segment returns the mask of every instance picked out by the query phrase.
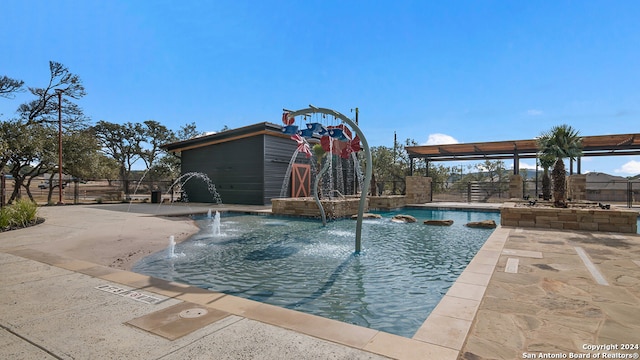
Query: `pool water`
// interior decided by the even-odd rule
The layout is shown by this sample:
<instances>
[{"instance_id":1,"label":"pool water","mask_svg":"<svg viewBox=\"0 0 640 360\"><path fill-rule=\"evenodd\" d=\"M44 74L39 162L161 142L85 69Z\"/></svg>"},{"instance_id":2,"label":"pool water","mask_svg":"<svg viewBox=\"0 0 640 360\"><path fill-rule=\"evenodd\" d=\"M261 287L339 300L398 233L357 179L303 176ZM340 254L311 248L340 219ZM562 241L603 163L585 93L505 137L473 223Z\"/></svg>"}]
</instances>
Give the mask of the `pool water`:
<instances>
[{"instance_id":1,"label":"pool water","mask_svg":"<svg viewBox=\"0 0 640 360\"><path fill-rule=\"evenodd\" d=\"M384 218L363 220L361 254L354 254L355 221L349 219L333 221L323 227L319 220L313 220L255 215L223 214L221 221L221 235L213 235L210 218L202 217L195 219L202 231L175 247L175 257L169 258L167 250L148 256L133 267L133 271L308 313L411 338L492 232L492 229L477 229L465 227L466 222L492 219L499 223L499 213L464 211L448 211L404 209L400 212L378 212ZM410 224L392 222L390 217L399 213L413 215L419 222ZM451 227L428 226L421 223L427 219L451 219L455 222Z\"/></svg>"}]
</instances>

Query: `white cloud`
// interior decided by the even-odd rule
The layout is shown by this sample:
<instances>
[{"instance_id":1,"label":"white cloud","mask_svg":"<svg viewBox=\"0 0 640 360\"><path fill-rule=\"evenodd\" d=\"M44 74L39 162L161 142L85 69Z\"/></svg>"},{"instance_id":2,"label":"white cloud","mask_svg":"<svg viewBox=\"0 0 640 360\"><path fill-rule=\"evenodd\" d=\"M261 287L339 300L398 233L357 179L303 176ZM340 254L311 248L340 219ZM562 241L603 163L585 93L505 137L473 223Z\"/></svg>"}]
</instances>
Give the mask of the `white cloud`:
<instances>
[{"instance_id":1,"label":"white cloud","mask_svg":"<svg viewBox=\"0 0 640 360\"><path fill-rule=\"evenodd\" d=\"M519 169L521 170L525 169L530 170L534 170L535 172L536 167L534 163L533 165L520 160L519 161ZM508 169L513 170L513 161L511 160L506 160L504 165L508 167Z\"/></svg>"},{"instance_id":2,"label":"white cloud","mask_svg":"<svg viewBox=\"0 0 640 360\"><path fill-rule=\"evenodd\" d=\"M621 173L634 175L640 173L640 161L636 161L632 160L622 165L622 167L613 171L616 173Z\"/></svg>"},{"instance_id":3,"label":"white cloud","mask_svg":"<svg viewBox=\"0 0 640 360\"><path fill-rule=\"evenodd\" d=\"M531 109L527 110L527 115L532 116L539 116L543 114L543 111L535 109Z\"/></svg>"},{"instance_id":4,"label":"white cloud","mask_svg":"<svg viewBox=\"0 0 640 360\"><path fill-rule=\"evenodd\" d=\"M520 160L519 163L519 168L522 169L530 169L535 170L536 168L535 162L534 164L529 164L525 162Z\"/></svg>"},{"instance_id":5,"label":"white cloud","mask_svg":"<svg viewBox=\"0 0 640 360\"><path fill-rule=\"evenodd\" d=\"M433 145L454 144L459 143L459 141L451 136L449 135L439 133L435 133L433 134L429 134L428 139L425 145Z\"/></svg>"}]
</instances>

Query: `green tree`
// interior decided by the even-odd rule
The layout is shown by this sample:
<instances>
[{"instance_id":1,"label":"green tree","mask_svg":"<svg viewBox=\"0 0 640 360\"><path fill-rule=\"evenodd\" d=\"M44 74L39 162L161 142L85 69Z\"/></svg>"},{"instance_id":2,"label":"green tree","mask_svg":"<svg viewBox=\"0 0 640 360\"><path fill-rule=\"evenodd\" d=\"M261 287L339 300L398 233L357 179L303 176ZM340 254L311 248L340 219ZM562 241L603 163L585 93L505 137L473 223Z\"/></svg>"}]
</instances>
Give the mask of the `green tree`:
<instances>
[{"instance_id":1,"label":"green tree","mask_svg":"<svg viewBox=\"0 0 640 360\"><path fill-rule=\"evenodd\" d=\"M554 205L557 207L566 207L566 172L564 162L564 158L575 159L582 155L582 139L579 135L579 132L568 125L565 124L556 126L547 132L543 133L538 139L538 147L541 155L551 156L556 160L552 172Z\"/></svg>"},{"instance_id":2,"label":"green tree","mask_svg":"<svg viewBox=\"0 0 640 360\"><path fill-rule=\"evenodd\" d=\"M154 120L148 120L144 122L143 133L146 138L145 143L149 146L141 150L141 158L144 162L147 169L150 169L155 166L157 161L163 153L161 146L175 139L174 133L165 126Z\"/></svg>"},{"instance_id":3,"label":"green tree","mask_svg":"<svg viewBox=\"0 0 640 360\"><path fill-rule=\"evenodd\" d=\"M13 153L17 151L14 147L13 141L14 141L16 135L20 133L21 125L22 125L19 121L14 119L15 120L0 121L0 170L5 169L9 162L12 157Z\"/></svg>"},{"instance_id":4,"label":"green tree","mask_svg":"<svg viewBox=\"0 0 640 360\"><path fill-rule=\"evenodd\" d=\"M23 122L28 124L35 123L40 123L57 124L58 120L58 98L57 91L62 91L62 98L61 111L63 124L67 129L77 125L82 126L86 121L82 109L76 104L68 99L78 99L86 95L85 89L79 76L70 72L68 68L57 62L49 61L50 74L50 78L46 86L42 87L28 87L28 91L35 97L35 99L19 106L18 111Z\"/></svg>"},{"instance_id":5,"label":"green tree","mask_svg":"<svg viewBox=\"0 0 640 360\"><path fill-rule=\"evenodd\" d=\"M181 169L180 152L173 152L169 153L167 152L162 156L160 157L153 170L157 178L161 178L174 179L180 176ZM176 132L171 132L172 136L171 138L167 139L166 143L188 140L203 135L203 133L197 130L196 123L192 122L181 126Z\"/></svg>"},{"instance_id":6,"label":"green tree","mask_svg":"<svg viewBox=\"0 0 640 360\"><path fill-rule=\"evenodd\" d=\"M78 203L79 193L78 183L80 179L86 179L93 178L99 171L100 158L103 156L99 151L100 148L96 137L90 129L86 129L81 131L73 131L65 134L63 138L63 166L65 173L71 176L73 180L74 203ZM52 195L52 187L50 187L48 198L48 203L52 203L51 199Z\"/></svg>"},{"instance_id":7,"label":"green tree","mask_svg":"<svg viewBox=\"0 0 640 360\"><path fill-rule=\"evenodd\" d=\"M52 149L56 149L52 140L56 138L51 129L41 124L26 124L19 122L11 122L11 126L4 128L10 131L4 134L9 136L7 139L9 144L10 152L8 157L7 166L14 179L14 189L7 202L10 203L21 198L21 189L25 190L29 198L33 201L33 196L30 191L30 186L31 180L35 177L45 173L53 167L51 160L52 156Z\"/></svg>"},{"instance_id":8,"label":"green tree","mask_svg":"<svg viewBox=\"0 0 640 360\"><path fill-rule=\"evenodd\" d=\"M489 198L497 192L500 197L502 193L508 191L508 184L507 184L509 173L505 166L504 161L500 160L485 160L484 162L476 165L476 169L483 175L482 181L490 183L489 188L485 190L487 194L487 198Z\"/></svg>"},{"instance_id":9,"label":"green tree","mask_svg":"<svg viewBox=\"0 0 640 360\"><path fill-rule=\"evenodd\" d=\"M396 194L405 194L406 188L405 177L411 173L411 160L406 150L406 146L416 146L417 142L412 139L406 139L404 145L396 141L393 147L378 146L371 148L373 166L371 190L373 194L377 194L379 189L380 191ZM451 172L451 168L441 165L437 165L429 164L429 175L433 180L434 192L443 190ZM413 164L413 175L426 175L426 161L423 159L414 159ZM378 188L375 187L379 184Z\"/></svg>"},{"instance_id":10,"label":"green tree","mask_svg":"<svg viewBox=\"0 0 640 360\"><path fill-rule=\"evenodd\" d=\"M452 168L448 167L441 164L436 165L430 164L429 167L429 175L432 179L432 191L435 193L441 193L445 191L448 187L448 181L452 173Z\"/></svg>"},{"instance_id":11,"label":"green tree","mask_svg":"<svg viewBox=\"0 0 640 360\"><path fill-rule=\"evenodd\" d=\"M10 158L11 149L9 143L9 137L5 136L9 130L8 128L13 125L8 122L0 121L0 173L2 175ZM17 92L23 91L24 81L11 78L4 76L0 76L0 97L8 99L14 98L14 93Z\"/></svg>"},{"instance_id":12,"label":"green tree","mask_svg":"<svg viewBox=\"0 0 640 360\"><path fill-rule=\"evenodd\" d=\"M20 80L13 79L6 76L0 76L0 97L9 98L13 98L15 92L19 92L22 91L22 86L24 85L24 81Z\"/></svg>"},{"instance_id":13,"label":"green tree","mask_svg":"<svg viewBox=\"0 0 640 360\"><path fill-rule=\"evenodd\" d=\"M101 179L105 179L108 181L108 185L112 187L112 182L118 178L119 174L119 165L116 160L112 158L107 156L101 152L98 152L97 156L97 160L94 166L94 171L89 178Z\"/></svg>"},{"instance_id":14,"label":"green tree","mask_svg":"<svg viewBox=\"0 0 640 360\"><path fill-rule=\"evenodd\" d=\"M101 120L92 128L100 144L102 152L113 159L118 163L119 174L119 178L122 182L122 188L125 194L129 194L129 182L133 165L141 158L142 150L142 143L146 140L145 131L141 124L128 122L124 124L117 124Z\"/></svg>"},{"instance_id":15,"label":"green tree","mask_svg":"<svg viewBox=\"0 0 640 360\"><path fill-rule=\"evenodd\" d=\"M381 192L389 191L393 191L393 187L396 181L403 181L407 168L403 163L398 161L398 152L391 148L383 146L371 147L372 163L373 163L372 174L372 194L376 195ZM404 190L404 186L402 186L400 191Z\"/></svg>"},{"instance_id":16,"label":"green tree","mask_svg":"<svg viewBox=\"0 0 640 360\"><path fill-rule=\"evenodd\" d=\"M77 99L85 95L85 91L79 76L72 73L62 64L49 61L50 76L48 82L44 87L28 87L28 91L36 98L18 106L18 118L0 122L0 151L0 168L8 168L15 180L15 186L9 202L19 198L21 188L25 189L29 197L34 200L28 186L34 178L48 172L52 172L57 165L57 143L59 112L64 134L68 134L82 127L86 121L82 109L68 99ZM0 90L2 97L11 98L11 93L21 90L23 82L5 77L1 77L0 82ZM62 104L59 104L57 91L62 91L64 95Z\"/></svg>"},{"instance_id":17,"label":"green tree","mask_svg":"<svg viewBox=\"0 0 640 360\"><path fill-rule=\"evenodd\" d=\"M180 127L175 133L176 138L172 141L182 141L197 137L204 134L198 130L195 122L191 122Z\"/></svg>"}]
</instances>

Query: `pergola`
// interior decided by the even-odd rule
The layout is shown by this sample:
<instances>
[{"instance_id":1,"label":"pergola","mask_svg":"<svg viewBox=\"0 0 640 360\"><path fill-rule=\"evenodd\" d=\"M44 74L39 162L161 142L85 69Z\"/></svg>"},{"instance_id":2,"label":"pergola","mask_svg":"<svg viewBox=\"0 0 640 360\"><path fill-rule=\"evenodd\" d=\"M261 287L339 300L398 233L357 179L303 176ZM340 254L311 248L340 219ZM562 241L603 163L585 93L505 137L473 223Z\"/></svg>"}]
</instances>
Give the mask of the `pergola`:
<instances>
[{"instance_id":1,"label":"pergola","mask_svg":"<svg viewBox=\"0 0 640 360\"><path fill-rule=\"evenodd\" d=\"M498 160L514 159L514 174L519 174L519 158L537 158L538 151L535 138L530 140L516 140L489 142L437 145L414 146L406 147L410 160L410 170L413 174L413 158L421 158L426 160L428 169L429 162L438 161ZM587 136L582 137L583 152L582 156L608 156L631 155L640 155L640 133L626 134ZM577 173L581 174L581 159L577 158ZM570 174L573 174L573 161L570 161Z\"/></svg>"}]
</instances>

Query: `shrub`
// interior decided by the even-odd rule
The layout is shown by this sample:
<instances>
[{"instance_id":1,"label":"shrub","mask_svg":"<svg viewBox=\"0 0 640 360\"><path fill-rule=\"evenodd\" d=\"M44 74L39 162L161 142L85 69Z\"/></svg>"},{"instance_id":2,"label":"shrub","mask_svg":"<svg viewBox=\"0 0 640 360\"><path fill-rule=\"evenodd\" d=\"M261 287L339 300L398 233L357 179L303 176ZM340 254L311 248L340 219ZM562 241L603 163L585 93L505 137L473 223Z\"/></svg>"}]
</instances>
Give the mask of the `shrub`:
<instances>
[{"instance_id":1,"label":"shrub","mask_svg":"<svg viewBox=\"0 0 640 360\"><path fill-rule=\"evenodd\" d=\"M37 204L27 199L20 199L12 206L14 209L14 226L25 226L35 221L37 213Z\"/></svg>"},{"instance_id":2,"label":"shrub","mask_svg":"<svg viewBox=\"0 0 640 360\"><path fill-rule=\"evenodd\" d=\"M25 227L36 220L37 210L37 204L27 199L21 199L12 205L6 206L0 210L0 229L2 230L17 227Z\"/></svg>"},{"instance_id":3,"label":"shrub","mask_svg":"<svg viewBox=\"0 0 640 360\"><path fill-rule=\"evenodd\" d=\"M11 215L12 209L8 206L1 208L0 211L0 231L3 229L8 228L11 221Z\"/></svg>"}]
</instances>

